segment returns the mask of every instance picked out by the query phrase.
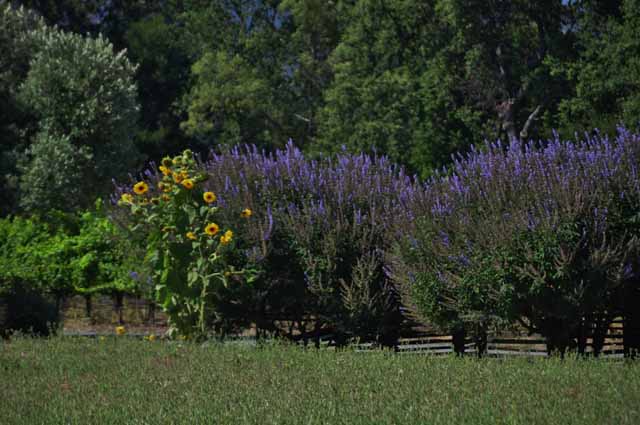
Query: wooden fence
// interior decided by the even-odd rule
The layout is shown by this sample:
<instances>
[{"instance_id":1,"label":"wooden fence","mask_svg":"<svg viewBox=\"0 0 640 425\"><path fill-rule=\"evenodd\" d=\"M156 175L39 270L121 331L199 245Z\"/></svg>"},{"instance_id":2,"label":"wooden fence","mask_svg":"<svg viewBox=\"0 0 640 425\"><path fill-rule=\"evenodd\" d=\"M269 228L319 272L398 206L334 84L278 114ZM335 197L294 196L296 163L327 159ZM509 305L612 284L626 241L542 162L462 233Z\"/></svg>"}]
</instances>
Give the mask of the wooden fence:
<instances>
[{"instance_id":1,"label":"wooden fence","mask_svg":"<svg viewBox=\"0 0 640 425\"><path fill-rule=\"evenodd\" d=\"M142 298L126 297L119 301L107 296L93 297L88 305L85 298L77 296L65 300L61 307L60 317L64 334L93 336L112 333L115 326L121 323L126 324L129 335L162 334L166 329L167 321L165 315L152 304ZM520 335L497 335L488 337L486 356L529 356L542 357L547 356L547 348L545 340L539 335L528 336ZM401 354L418 354L437 355L450 354L455 352L451 335L421 334L419 336L408 338L401 338L395 351ZM624 352L623 341L623 323L620 318L613 322L608 331L601 354L605 357L622 357ZM354 344L355 351L364 352L378 349L373 343ZM465 353L477 354L475 344L469 340L465 343ZM0 325L4 322L8 307L0 301ZM586 353L593 353L592 341L588 338ZM329 345L325 340L322 345ZM244 336L255 334L250 332Z\"/></svg>"},{"instance_id":2,"label":"wooden fence","mask_svg":"<svg viewBox=\"0 0 640 425\"><path fill-rule=\"evenodd\" d=\"M521 356L544 357L548 356L546 341L541 335L523 336L496 336L488 338L486 356ZM433 334L412 338L401 338L395 352L403 354L417 354L440 355L454 353L453 338L449 335L437 335ZM613 321L609 329L600 356L612 358L620 358L624 356L623 336L623 323L621 318ZM374 344L368 343L355 345L356 351L363 352L371 351L377 348ZM465 354L477 354L476 346L471 340L467 340L465 346ZM586 354L593 353L593 341L589 338L587 343Z\"/></svg>"}]
</instances>

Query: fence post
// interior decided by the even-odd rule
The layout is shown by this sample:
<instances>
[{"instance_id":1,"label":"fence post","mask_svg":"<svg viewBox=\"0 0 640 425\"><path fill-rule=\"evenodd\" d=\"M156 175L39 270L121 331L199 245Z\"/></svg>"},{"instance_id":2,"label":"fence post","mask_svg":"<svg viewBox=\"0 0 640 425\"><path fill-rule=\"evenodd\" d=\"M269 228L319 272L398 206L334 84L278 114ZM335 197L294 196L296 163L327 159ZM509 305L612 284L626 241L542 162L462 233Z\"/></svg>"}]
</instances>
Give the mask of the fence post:
<instances>
[{"instance_id":1,"label":"fence post","mask_svg":"<svg viewBox=\"0 0 640 425\"><path fill-rule=\"evenodd\" d=\"M634 358L640 353L640 282L635 281L627 284L625 289L625 295L623 303L624 307L623 328L623 334L624 356Z\"/></svg>"}]
</instances>

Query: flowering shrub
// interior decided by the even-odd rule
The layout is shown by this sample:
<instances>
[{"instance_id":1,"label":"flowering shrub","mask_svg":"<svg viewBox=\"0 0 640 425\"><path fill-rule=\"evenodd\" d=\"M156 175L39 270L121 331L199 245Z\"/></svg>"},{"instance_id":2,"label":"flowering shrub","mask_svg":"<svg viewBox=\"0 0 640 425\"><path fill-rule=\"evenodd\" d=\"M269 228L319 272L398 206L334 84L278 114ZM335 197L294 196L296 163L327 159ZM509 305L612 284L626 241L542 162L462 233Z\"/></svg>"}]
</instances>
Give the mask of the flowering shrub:
<instances>
[{"instance_id":1,"label":"flowering shrub","mask_svg":"<svg viewBox=\"0 0 640 425\"><path fill-rule=\"evenodd\" d=\"M331 333L338 342L357 337L363 339L386 339L390 345L395 341L401 320L397 295L383 269L383 253L397 238L392 220L410 216L409 201L420 192L420 186L401 169L389 163L387 159L343 153L334 158L308 159L290 143L285 149L268 154L252 146L238 147L218 154L212 153L208 161L200 161L195 164L202 190L215 193L219 225L237 222L239 210L243 231L233 235L239 263L253 264L262 273L249 290L220 293L215 309L227 318L227 328L255 322L259 329L282 333L281 321L287 322L289 335L318 336L322 333ZM161 174L147 172L150 190L167 178ZM121 187L116 194L118 198L124 192Z\"/></svg>"},{"instance_id":2,"label":"flowering shrub","mask_svg":"<svg viewBox=\"0 0 640 425\"><path fill-rule=\"evenodd\" d=\"M392 273L422 316L447 328L462 326L481 338L491 324L518 322L533 332L541 332L547 339L551 350L563 351L575 342L583 351L588 335L601 342L612 318L637 307L632 298L625 296L629 289L637 286L638 278L640 182L637 174L640 157L640 137L622 129L615 140L597 135L580 142L562 142L557 138L541 145L513 143L507 147L496 143L457 159L451 169L433 179L426 189L425 198L430 200L414 211L421 219L409 223L408 235L392 262Z\"/></svg>"},{"instance_id":3,"label":"flowering shrub","mask_svg":"<svg viewBox=\"0 0 640 425\"><path fill-rule=\"evenodd\" d=\"M178 331L181 335L203 337L215 315L211 305L219 287L227 287L234 278L243 276L250 282L254 276L250 271L236 268L233 259L234 231L230 228L224 228L216 222L221 208L216 202L217 198L215 193L202 187L208 176L197 169L191 151L185 151L182 155L164 159L157 174L134 184L130 192L121 193L119 204L129 209L133 219L131 229L134 233L142 231L145 235L148 248L147 259L153 271L153 279L159 300L168 317L173 331ZM237 216L248 219L252 213L249 209L236 211Z\"/></svg>"}]
</instances>

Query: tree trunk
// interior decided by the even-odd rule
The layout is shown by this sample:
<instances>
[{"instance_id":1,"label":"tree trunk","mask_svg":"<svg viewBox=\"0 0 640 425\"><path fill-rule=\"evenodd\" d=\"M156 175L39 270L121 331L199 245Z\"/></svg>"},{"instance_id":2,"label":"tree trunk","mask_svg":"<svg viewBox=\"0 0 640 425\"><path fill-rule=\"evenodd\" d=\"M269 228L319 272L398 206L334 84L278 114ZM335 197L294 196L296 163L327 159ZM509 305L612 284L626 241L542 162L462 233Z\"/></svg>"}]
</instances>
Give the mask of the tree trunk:
<instances>
[{"instance_id":1,"label":"tree trunk","mask_svg":"<svg viewBox=\"0 0 640 425\"><path fill-rule=\"evenodd\" d=\"M452 342L454 351L457 356L462 356L465 352L465 347L466 333L464 327L460 326L455 328L452 332Z\"/></svg>"},{"instance_id":2,"label":"tree trunk","mask_svg":"<svg viewBox=\"0 0 640 425\"><path fill-rule=\"evenodd\" d=\"M93 310L92 301L92 296L90 295L86 295L84 296L85 300L85 315L86 317L91 319Z\"/></svg>"},{"instance_id":3,"label":"tree trunk","mask_svg":"<svg viewBox=\"0 0 640 425\"><path fill-rule=\"evenodd\" d=\"M123 299L124 295L120 292L115 293L115 306L118 317L118 322L120 325L124 324L123 311Z\"/></svg>"},{"instance_id":4,"label":"tree trunk","mask_svg":"<svg viewBox=\"0 0 640 425\"><path fill-rule=\"evenodd\" d=\"M510 142L514 140L519 140L517 128L515 120L515 99L508 99L497 106L498 114L502 124L502 128L507 134L508 138Z\"/></svg>"},{"instance_id":5,"label":"tree trunk","mask_svg":"<svg viewBox=\"0 0 640 425\"><path fill-rule=\"evenodd\" d=\"M634 358L640 354L640 287L637 282L631 282L626 285L623 309L624 319L623 326L624 356Z\"/></svg>"},{"instance_id":6,"label":"tree trunk","mask_svg":"<svg viewBox=\"0 0 640 425\"><path fill-rule=\"evenodd\" d=\"M476 346L477 354L478 358L481 358L486 355L487 349L487 328L483 325L478 325L478 326L474 335L474 342Z\"/></svg>"}]
</instances>

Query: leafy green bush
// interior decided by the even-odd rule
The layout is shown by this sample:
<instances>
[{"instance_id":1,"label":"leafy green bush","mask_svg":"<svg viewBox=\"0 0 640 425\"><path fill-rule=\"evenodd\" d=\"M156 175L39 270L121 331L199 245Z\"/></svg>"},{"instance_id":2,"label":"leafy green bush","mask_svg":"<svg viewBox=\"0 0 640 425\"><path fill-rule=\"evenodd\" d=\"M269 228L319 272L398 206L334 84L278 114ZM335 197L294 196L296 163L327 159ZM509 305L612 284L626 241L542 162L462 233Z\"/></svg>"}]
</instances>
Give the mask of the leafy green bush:
<instances>
[{"instance_id":1,"label":"leafy green bush","mask_svg":"<svg viewBox=\"0 0 640 425\"><path fill-rule=\"evenodd\" d=\"M0 220L0 294L8 299L10 311L26 312L23 304L25 299L35 300L53 298L54 310L58 310L64 297L71 295L89 296L96 293L113 295L139 292L142 286L129 276L133 266L135 249L118 229L102 212L98 202L98 210L77 215L49 212L47 221L40 218L10 217ZM36 317L33 322L38 323L37 317L43 312L34 307L32 316ZM43 308L51 303L43 303ZM40 328L46 325L38 324Z\"/></svg>"}]
</instances>

